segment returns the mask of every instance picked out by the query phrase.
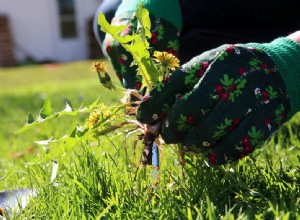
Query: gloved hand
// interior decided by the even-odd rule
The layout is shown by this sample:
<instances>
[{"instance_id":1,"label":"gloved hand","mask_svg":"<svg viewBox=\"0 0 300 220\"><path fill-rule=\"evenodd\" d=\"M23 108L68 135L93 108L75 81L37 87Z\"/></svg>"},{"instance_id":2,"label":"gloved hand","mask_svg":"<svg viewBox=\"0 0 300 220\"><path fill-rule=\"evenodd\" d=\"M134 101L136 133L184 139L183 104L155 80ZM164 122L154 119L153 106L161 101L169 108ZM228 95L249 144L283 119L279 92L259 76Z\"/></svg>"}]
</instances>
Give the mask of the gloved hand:
<instances>
[{"instance_id":1,"label":"gloved hand","mask_svg":"<svg viewBox=\"0 0 300 220\"><path fill-rule=\"evenodd\" d=\"M181 27L181 18L179 5L177 1L170 0L156 1L148 0L150 1L145 1L145 7L149 10L151 22L151 30L152 36L149 40L150 46L154 50L149 53L151 53L155 50L158 51L166 51L176 56L179 49L179 34ZM140 76L136 74L136 66L131 66L133 59L130 53L125 50L111 35L106 35L102 47L103 52L110 60L118 77L125 88L140 90L142 85ZM120 34L124 35L131 34L137 30L137 20L135 16L135 12L139 4L143 0L137 0L133 1L123 1L119 7L112 21L112 25L127 25L126 29Z\"/></svg>"},{"instance_id":2,"label":"gloved hand","mask_svg":"<svg viewBox=\"0 0 300 220\"><path fill-rule=\"evenodd\" d=\"M300 109L299 100L300 96L296 94L300 87L300 45L293 41L285 38L280 38L269 44L224 45L216 49L206 52L195 58L175 71L157 87L152 90L149 96L145 97L139 108L136 117L140 122L148 124L163 120L161 135L166 143L180 143L184 149L203 153L211 164L221 164L233 161L243 157L250 153L261 144L287 120L290 112L293 114ZM289 81L290 77L295 78L293 83Z\"/></svg>"}]
</instances>

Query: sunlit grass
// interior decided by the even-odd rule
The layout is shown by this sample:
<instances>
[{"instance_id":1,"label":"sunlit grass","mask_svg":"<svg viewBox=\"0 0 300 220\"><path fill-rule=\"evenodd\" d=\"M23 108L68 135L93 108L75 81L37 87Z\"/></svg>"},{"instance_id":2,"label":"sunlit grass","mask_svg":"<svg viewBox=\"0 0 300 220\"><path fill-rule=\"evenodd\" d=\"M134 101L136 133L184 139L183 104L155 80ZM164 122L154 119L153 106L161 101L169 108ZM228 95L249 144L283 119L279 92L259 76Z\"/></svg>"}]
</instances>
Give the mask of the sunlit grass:
<instances>
[{"instance_id":1,"label":"sunlit grass","mask_svg":"<svg viewBox=\"0 0 300 220\"><path fill-rule=\"evenodd\" d=\"M73 63L59 64L37 65L27 66L20 68L0 68L0 97L1 103L0 112L1 116L0 121L0 139L2 143L0 155L7 149L11 149L13 145L19 145L19 144L6 143L11 139L6 137L21 138L13 136L13 132L23 126L26 121L27 115L30 111L33 115L37 115L46 97L51 96L52 101L56 111L62 110L65 105L65 101L69 100L72 104L74 108L92 103L98 98L107 103L116 102L120 96L108 92L101 87L96 74L91 72L90 67L93 61L83 61ZM24 147L22 143L17 148L21 149ZM51 130L60 130L52 128ZM39 134L38 130L35 134ZM65 129L67 125L62 128Z\"/></svg>"},{"instance_id":2,"label":"sunlit grass","mask_svg":"<svg viewBox=\"0 0 300 220\"><path fill-rule=\"evenodd\" d=\"M300 218L300 148L299 133L300 115L296 115L291 122L286 124L276 137L270 140L250 157L229 165L217 167L207 167L200 157L189 155L185 156L186 164L182 173L181 161L176 146L166 146L163 151L159 185L155 188L153 171L149 167L145 170L137 169L131 165L125 155L124 134L102 136L95 143L83 140L70 150L63 143L51 144L47 151L33 141L50 139L51 135L57 138L70 133L77 123L84 124L88 116L84 114L77 117L66 117L45 123L19 135L12 133L24 125L29 111L36 116L47 96L51 96L53 105L56 111L63 110L66 98L71 102L74 108L92 103L98 98L107 104L116 102L123 96L102 89L95 74L90 72L91 61L78 62L51 66L29 66L22 68L0 69L0 115L0 140L1 144L0 161L0 190L22 187L36 188L40 194L32 201L23 212L13 215L11 219L25 219L33 216L37 219L256 219L293 219ZM53 161L57 161L59 168L54 183L50 182ZM127 143L128 152L131 156L133 135Z\"/></svg>"}]
</instances>

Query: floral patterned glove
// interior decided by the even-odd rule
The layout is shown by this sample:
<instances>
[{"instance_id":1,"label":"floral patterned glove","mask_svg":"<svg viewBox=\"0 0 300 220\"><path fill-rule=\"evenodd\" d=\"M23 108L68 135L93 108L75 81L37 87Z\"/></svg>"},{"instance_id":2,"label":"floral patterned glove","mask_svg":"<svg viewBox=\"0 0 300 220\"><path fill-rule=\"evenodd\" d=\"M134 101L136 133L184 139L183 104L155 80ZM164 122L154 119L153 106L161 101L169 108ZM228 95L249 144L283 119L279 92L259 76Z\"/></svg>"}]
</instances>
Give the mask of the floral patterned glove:
<instances>
[{"instance_id":1,"label":"floral patterned glove","mask_svg":"<svg viewBox=\"0 0 300 220\"><path fill-rule=\"evenodd\" d=\"M261 49L257 49L249 45L224 45L216 49L203 53L172 73L169 77L152 90L149 97L145 97L138 110L136 117L142 123L153 123L159 121L163 122L161 134L166 143L181 143L185 150L200 152L213 164L221 164L233 161L243 157L250 153L261 144L287 120L290 109L290 100L287 94L285 82L271 58Z\"/></svg>"}]
</instances>

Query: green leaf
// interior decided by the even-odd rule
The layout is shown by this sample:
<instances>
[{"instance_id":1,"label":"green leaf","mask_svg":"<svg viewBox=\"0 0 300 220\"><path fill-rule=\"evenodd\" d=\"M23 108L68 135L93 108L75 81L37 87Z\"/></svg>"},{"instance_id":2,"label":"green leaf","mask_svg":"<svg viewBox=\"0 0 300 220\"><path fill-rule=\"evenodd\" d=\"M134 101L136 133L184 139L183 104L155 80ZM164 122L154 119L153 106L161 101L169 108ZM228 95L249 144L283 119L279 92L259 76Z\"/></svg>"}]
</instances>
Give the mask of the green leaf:
<instances>
[{"instance_id":1,"label":"green leaf","mask_svg":"<svg viewBox=\"0 0 300 220\"><path fill-rule=\"evenodd\" d=\"M150 32L151 26L151 22L149 18L149 13L147 9L143 8L144 4L143 2L142 2L137 9L136 14L136 16L142 27L141 31L142 33L142 38L143 38L145 42L144 43L149 45L147 39L146 41L146 37L151 37L151 30Z\"/></svg>"},{"instance_id":2,"label":"green leaf","mask_svg":"<svg viewBox=\"0 0 300 220\"><path fill-rule=\"evenodd\" d=\"M34 119L31 113L29 113L28 116L27 123L25 124L29 124L28 125L33 123L34 121Z\"/></svg>"},{"instance_id":3,"label":"green leaf","mask_svg":"<svg viewBox=\"0 0 300 220\"><path fill-rule=\"evenodd\" d=\"M229 99L228 97L229 101L234 102L235 98L235 92L229 94Z\"/></svg>"},{"instance_id":4,"label":"green leaf","mask_svg":"<svg viewBox=\"0 0 300 220\"><path fill-rule=\"evenodd\" d=\"M259 70L259 69L258 65L262 62L257 58L253 58L249 61L249 65L253 68L257 70Z\"/></svg>"},{"instance_id":5,"label":"green leaf","mask_svg":"<svg viewBox=\"0 0 300 220\"><path fill-rule=\"evenodd\" d=\"M44 119L48 117L53 114L53 112L52 105L50 97L47 97L47 98L44 103L43 106L43 107L40 113L41 118Z\"/></svg>"},{"instance_id":6,"label":"green leaf","mask_svg":"<svg viewBox=\"0 0 300 220\"><path fill-rule=\"evenodd\" d=\"M237 89L239 90L245 87L245 85L247 81L246 79L242 79L237 85Z\"/></svg>"},{"instance_id":7,"label":"green leaf","mask_svg":"<svg viewBox=\"0 0 300 220\"><path fill-rule=\"evenodd\" d=\"M70 137L72 138L81 137L85 135L88 130L89 129L84 129L79 125L77 125L75 129L71 132Z\"/></svg>"},{"instance_id":8,"label":"green leaf","mask_svg":"<svg viewBox=\"0 0 300 220\"><path fill-rule=\"evenodd\" d=\"M165 33L164 29L162 25L159 25L157 30L158 34L157 39L159 40L163 40L164 35Z\"/></svg>"},{"instance_id":9,"label":"green leaf","mask_svg":"<svg viewBox=\"0 0 300 220\"><path fill-rule=\"evenodd\" d=\"M109 24L106 19L104 15L100 13L98 18L98 22L101 28L101 30L109 34L117 41L133 56L134 62L138 67L138 72L142 77L142 82L143 86L147 85L148 93L158 82L159 76L159 72L153 60L151 59L149 49L149 43L146 39L151 37L151 31L150 33L151 26L151 22L149 17L149 13L147 9L143 8L143 3L141 3L138 8L136 12L136 16L140 25L137 31L132 35L121 36L121 32L127 27L125 26L114 26Z\"/></svg>"},{"instance_id":10,"label":"green leaf","mask_svg":"<svg viewBox=\"0 0 300 220\"><path fill-rule=\"evenodd\" d=\"M225 124L226 126L230 126L232 123L232 119L229 119L225 118Z\"/></svg>"},{"instance_id":11,"label":"green leaf","mask_svg":"<svg viewBox=\"0 0 300 220\"><path fill-rule=\"evenodd\" d=\"M82 107L76 110L70 111L66 111L66 108L63 110L59 112L53 113L52 110L52 106L50 109L49 107L49 103L51 107L51 100L50 102L46 100L42 109L41 111L42 113L44 108L45 112L43 113L45 116L48 115L47 117L43 119L41 113L38 118L35 121L30 113L28 116L27 122L26 123L22 128L15 132L17 134L18 134L22 133L35 126L45 121L50 120L53 118L57 117L57 118L61 117L65 115L77 115L80 113L90 112L90 111L98 105L98 99L90 105L85 107ZM49 112L46 111L46 109L51 110L51 115L49 115L48 114ZM47 99L50 100L50 98Z\"/></svg>"},{"instance_id":12,"label":"green leaf","mask_svg":"<svg viewBox=\"0 0 300 220\"><path fill-rule=\"evenodd\" d=\"M275 92L272 86L268 86L268 88L266 90L268 93L270 97L270 99L274 99L274 98L278 97L278 94L276 90Z\"/></svg>"},{"instance_id":13,"label":"green leaf","mask_svg":"<svg viewBox=\"0 0 300 220\"><path fill-rule=\"evenodd\" d=\"M227 55L228 57L228 54L225 50L219 57L219 58L222 62L224 60Z\"/></svg>"},{"instance_id":14,"label":"green leaf","mask_svg":"<svg viewBox=\"0 0 300 220\"><path fill-rule=\"evenodd\" d=\"M143 57L141 61L145 67L145 69L146 69L148 73L155 73L153 74L149 74L149 80L152 85L157 85L158 81L159 74L155 64L154 64L153 60L149 57Z\"/></svg>"},{"instance_id":15,"label":"green leaf","mask_svg":"<svg viewBox=\"0 0 300 220\"><path fill-rule=\"evenodd\" d=\"M98 24L101 24L101 26L100 26L102 31L105 32L110 33L116 35L114 34L121 33L126 27L126 25L114 26L110 25L107 21L103 13L100 13L98 17ZM129 40L128 37L127 40Z\"/></svg>"},{"instance_id":16,"label":"green leaf","mask_svg":"<svg viewBox=\"0 0 300 220\"><path fill-rule=\"evenodd\" d=\"M282 103L280 106L279 105L275 111L276 116L277 115L281 115L282 112L284 112L284 108L285 109Z\"/></svg>"},{"instance_id":17,"label":"green leaf","mask_svg":"<svg viewBox=\"0 0 300 220\"><path fill-rule=\"evenodd\" d=\"M177 127L179 131L185 131L187 128L186 123L187 117L181 114L179 119L177 121Z\"/></svg>"},{"instance_id":18,"label":"green leaf","mask_svg":"<svg viewBox=\"0 0 300 220\"><path fill-rule=\"evenodd\" d=\"M257 139L261 137L262 136L262 132L259 130L257 131L255 126L252 126L250 131L248 131L248 135L253 139Z\"/></svg>"},{"instance_id":19,"label":"green leaf","mask_svg":"<svg viewBox=\"0 0 300 220\"><path fill-rule=\"evenodd\" d=\"M229 74L224 74L223 80L222 78L220 81L224 86L230 86L232 83L233 85L234 79L230 79L228 75Z\"/></svg>"},{"instance_id":20,"label":"green leaf","mask_svg":"<svg viewBox=\"0 0 300 220\"><path fill-rule=\"evenodd\" d=\"M172 41L168 41L168 46L169 48L173 48L175 50L179 50L179 44L178 40L174 40Z\"/></svg>"},{"instance_id":21,"label":"green leaf","mask_svg":"<svg viewBox=\"0 0 300 220\"><path fill-rule=\"evenodd\" d=\"M164 83L163 82L159 82L156 87L157 87L157 91L160 92L161 92L163 87L164 87Z\"/></svg>"}]
</instances>

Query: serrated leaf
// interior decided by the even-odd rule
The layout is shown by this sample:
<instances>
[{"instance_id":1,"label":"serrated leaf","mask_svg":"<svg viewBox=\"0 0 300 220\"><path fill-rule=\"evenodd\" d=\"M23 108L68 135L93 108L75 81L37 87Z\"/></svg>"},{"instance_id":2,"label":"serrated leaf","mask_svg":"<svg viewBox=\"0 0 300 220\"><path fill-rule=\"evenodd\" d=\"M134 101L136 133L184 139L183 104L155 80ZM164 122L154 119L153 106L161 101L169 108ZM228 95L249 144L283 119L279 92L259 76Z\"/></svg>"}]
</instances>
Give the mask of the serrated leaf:
<instances>
[{"instance_id":1,"label":"serrated leaf","mask_svg":"<svg viewBox=\"0 0 300 220\"><path fill-rule=\"evenodd\" d=\"M250 131L248 131L248 135L252 138L256 139L262 136L262 132L260 130L256 130L256 127L254 126L252 126Z\"/></svg>"},{"instance_id":2,"label":"serrated leaf","mask_svg":"<svg viewBox=\"0 0 300 220\"><path fill-rule=\"evenodd\" d=\"M158 32L159 33L157 37L158 40L163 40L164 38L165 31L163 26L160 24L158 27L157 33Z\"/></svg>"},{"instance_id":3,"label":"serrated leaf","mask_svg":"<svg viewBox=\"0 0 300 220\"><path fill-rule=\"evenodd\" d=\"M53 114L53 112L52 105L50 97L47 97L47 98L44 103L43 106L43 107L40 113L41 118L44 119L48 117Z\"/></svg>"},{"instance_id":4,"label":"serrated leaf","mask_svg":"<svg viewBox=\"0 0 300 220\"><path fill-rule=\"evenodd\" d=\"M110 25L107 21L103 13L100 13L98 17L98 24L100 24L101 30L104 32L108 32L109 30L109 32L114 34L121 33L126 27L126 25L114 26Z\"/></svg>"},{"instance_id":5,"label":"serrated leaf","mask_svg":"<svg viewBox=\"0 0 300 220\"><path fill-rule=\"evenodd\" d=\"M246 79L243 79L238 83L237 88L239 90L245 87L245 85L247 81Z\"/></svg>"},{"instance_id":6,"label":"serrated leaf","mask_svg":"<svg viewBox=\"0 0 300 220\"><path fill-rule=\"evenodd\" d=\"M158 72L156 65L153 63L151 58L150 57L146 58L145 57L140 61L142 61L145 67L148 72L149 73L155 73L153 74L149 74L149 78L148 80L149 80L152 85L156 85L158 82L158 74L154 74Z\"/></svg>"},{"instance_id":7,"label":"serrated leaf","mask_svg":"<svg viewBox=\"0 0 300 220\"><path fill-rule=\"evenodd\" d=\"M71 138L75 138L76 137L76 133L77 129L76 127L71 133L70 136Z\"/></svg>"},{"instance_id":8,"label":"serrated leaf","mask_svg":"<svg viewBox=\"0 0 300 220\"><path fill-rule=\"evenodd\" d=\"M227 126L230 126L232 123L232 119L227 119L226 117L225 122L226 127Z\"/></svg>"},{"instance_id":9,"label":"serrated leaf","mask_svg":"<svg viewBox=\"0 0 300 220\"><path fill-rule=\"evenodd\" d=\"M149 18L149 13L147 9L143 8L144 4L145 3L141 3L137 9L136 12L136 16L138 19L142 27L142 36L145 40L147 36L148 37L151 38L151 32L150 30L151 26L151 22Z\"/></svg>"},{"instance_id":10,"label":"serrated leaf","mask_svg":"<svg viewBox=\"0 0 300 220\"><path fill-rule=\"evenodd\" d=\"M134 63L138 65L138 72L142 77L142 82L143 86L147 86L149 92L154 85L155 87L158 81L159 72L156 66L150 56L149 50L149 43L147 39L151 37L151 22L149 17L149 13L147 9L143 8L143 3L141 3L138 8L136 14L140 27L137 31L133 32L133 35L128 35L124 36L120 34L126 26L114 26L109 24L106 19L104 15L100 12L98 19L98 23L103 31L109 34L123 46L133 57Z\"/></svg>"},{"instance_id":11,"label":"serrated leaf","mask_svg":"<svg viewBox=\"0 0 300 220\"><path fill-rule=\"evenodd\" d=\"M230 86L234 81L234 79L230 79L228 75L229 74L224 74L224 75L223 79L220 79L220 82L225 86Z\"/></svg>"},{"instance_id":12,"label":"serrated leaf","mask_svg":"<svg viewBox=\"0 0 300 220\"><path fill-rule=\"evenodd\" d=\"M34 121L32 115L30 117L28 114L28 118L26 123L22 128L15 132L15 134L19 134L24 132L37 125L43 122L51 119L57 117L57 118L61 117L65 115L73 115L73 116L78 114L81 113L89 112L92 109L98 106L98 99L90 105L85 107L80 107L79 109L71 111L66 111L64 110L59 112L53 113L49 116L45 118L43 118L41 114L38 116L37 120ZM30 122L32 123L28 123L28 121ZM52 111L52 108L51 109Z\"/></svg>"}]
</instances>

